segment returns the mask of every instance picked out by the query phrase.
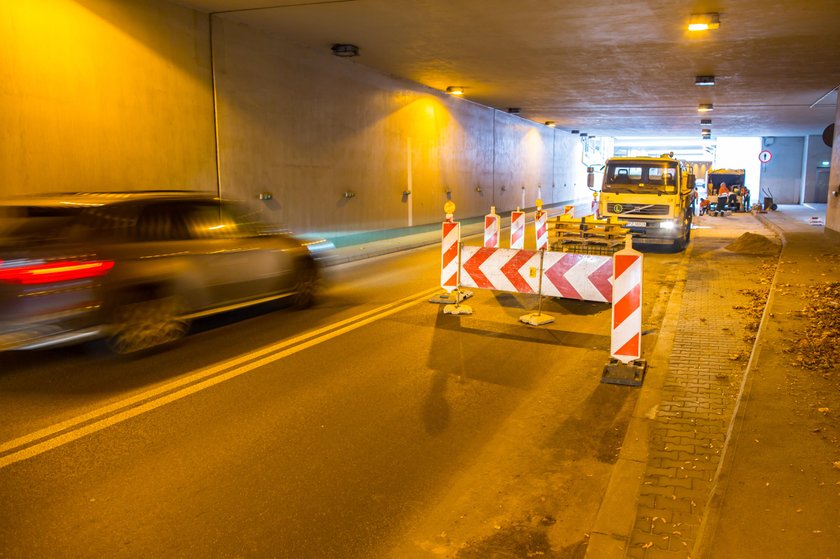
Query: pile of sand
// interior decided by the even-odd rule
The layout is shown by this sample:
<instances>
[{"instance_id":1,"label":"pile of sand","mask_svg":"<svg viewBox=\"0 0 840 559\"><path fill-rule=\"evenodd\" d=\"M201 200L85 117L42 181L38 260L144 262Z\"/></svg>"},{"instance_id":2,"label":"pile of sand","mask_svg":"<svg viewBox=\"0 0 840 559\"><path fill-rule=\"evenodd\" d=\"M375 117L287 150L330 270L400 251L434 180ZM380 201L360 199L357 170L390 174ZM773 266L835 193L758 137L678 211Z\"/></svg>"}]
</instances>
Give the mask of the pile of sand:
<instances>
[{"instance_id":1,"label":"pile of sand","mask_svg":"<svg viewBox=\"0 0 840 559\"><path fill-rule=\"evenodd\" d=\"M770 255L777 254L781 247L769 238L762 235L746 232L737 239L725 247L729 251L743 254L766 255Z\"/></svg>"}]
</instances>

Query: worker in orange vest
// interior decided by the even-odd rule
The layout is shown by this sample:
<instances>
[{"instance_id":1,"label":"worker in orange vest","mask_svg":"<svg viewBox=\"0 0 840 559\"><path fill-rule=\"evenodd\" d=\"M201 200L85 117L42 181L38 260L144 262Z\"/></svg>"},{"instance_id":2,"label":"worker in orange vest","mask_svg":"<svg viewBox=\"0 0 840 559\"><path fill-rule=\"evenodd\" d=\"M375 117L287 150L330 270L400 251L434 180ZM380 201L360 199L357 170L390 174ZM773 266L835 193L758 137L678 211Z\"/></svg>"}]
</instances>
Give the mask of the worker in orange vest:
<instances>
[{"instance_id":1,"label":"worker in orange vest","mask_svg":"<svg viewBox=\"0 0 840 559\"><path fill-rule=\"evenodd\" d=\"M715 216L720 215L725 215L726 206L728 201L729 194L729 190L727 187L725 182L721 182L717 193L718 199L715 208Z\"/></svg>"}]
</instances>

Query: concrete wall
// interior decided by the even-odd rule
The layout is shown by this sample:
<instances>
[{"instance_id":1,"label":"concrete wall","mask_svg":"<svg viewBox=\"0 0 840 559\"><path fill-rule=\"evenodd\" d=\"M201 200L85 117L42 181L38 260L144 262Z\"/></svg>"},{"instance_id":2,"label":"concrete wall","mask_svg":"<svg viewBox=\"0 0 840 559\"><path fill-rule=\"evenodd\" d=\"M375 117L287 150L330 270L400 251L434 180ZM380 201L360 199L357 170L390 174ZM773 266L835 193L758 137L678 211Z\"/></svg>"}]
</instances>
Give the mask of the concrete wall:
<instances>
[{"instance_id":1,"label":"concrete wall","mask_svg":"<svg viewBox=\"0 0 840 559\"><path fill-rule=\"evenodd\" d=\"M0 195L65 190L110 190L151 188L215 189L215 165L207 17L167 3L103 0L28 0L3 3L3 15L0 19L0 121Z\"/></svg>"},{"instance_id":2,"label":"concrete wall","mask_svg":"<svg viewBox=\"0 0 840 559\"><path fill-rule=\"evenodd\" d=\"M523 204L533 207L539 188L546 205L575 198L589 200L577 137L408 82L383 76L353 61L299 48L282 39L218 16L210 16L162 1L104 0L28 0L7 3L0 24L0 124L5 134L0 146L0 182L3 195L65 190L131 190L151 188L210 190L262 204L266 215L300 232L342 233L440 222L447 198L457 203L457 218L484 215L493 204L502 212ZM215 77L219 157L217 172L213 84ZM257 202L261 192L272 193L271 201Z\"/></svg>"},{"instance_id":3,"label":"concrete wall","mask_svg":"<svg viewBox=\"0 0 840 559\"><path fill-rule=\"evenodd\" d=\"M764 149L769 150L772 154L772 161L762 165L761 176L762 199L765 193L771 193L776 204L800 204L803 175L803 161L805 137L765 137L762 144Z\"/></svg>"},{"instance_id":4,"label":"concrete wall","mask_svg":"<svg viewBox=\"0 0 840 559\"><path fill-rule=\"evenodd\" d=\"M806 154L805 161L803 190L801 198L803 203L817 203L822 204L826 203L826 194L818 195L817 190L817 176L818 170L827 170L820 164L825 161L830 161L832 149L824 143L821 135L811 135L806 140Z\"/></svg>"},{"instance_id":5,"label":"concrete wall","mask_svg":"<svg viewBox=\"0 0 840 559\"><path fill-rule=\"evenodd\" d=\"M223 195L254 200L260 192L271 192L272 200L262 204L272 218L296 230L337 234L368 229L396 228L441 221L444 202L455 201L457 218L484 215L494 204L500 212L523 205L534 206L539 186L546 204L588 195L583 182L575 193L576 139L569 134L415 84L384 76L352 60L302 49L276 36L215 16L213 23L215 77L218 94L221 182Z\"/></svg>"},{"instance_id":6,"label":"concrete wall","mask_svg":"<svg viewBox=\"0 0 840 559\"><path fill-rule=\"evenodd\" d=\"M826 228L840 234L840 96L839 94L835 118L835 123L831 163L828 191L828 201L826 213Z\"/></svg>"}]
</instances>

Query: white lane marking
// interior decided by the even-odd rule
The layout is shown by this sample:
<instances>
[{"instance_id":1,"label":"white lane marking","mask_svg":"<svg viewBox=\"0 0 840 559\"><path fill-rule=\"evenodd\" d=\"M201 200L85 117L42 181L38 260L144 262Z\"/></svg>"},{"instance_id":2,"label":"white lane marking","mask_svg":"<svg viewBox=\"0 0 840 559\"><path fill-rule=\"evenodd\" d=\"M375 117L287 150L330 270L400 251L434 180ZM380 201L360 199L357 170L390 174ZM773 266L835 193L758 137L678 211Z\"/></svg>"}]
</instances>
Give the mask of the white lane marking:
<instances>
[{"instance_id":1,"label":"white lane marking","mask_svg":"<svg viewBox=\"0 0 840 559\"><path fill-rule=\"evenodd\" d=\"M322 328L254 351L213 366L202 369L186 377L140 394L15 439L0 445L0 454L23 446L24 448L0 457L0 468L37 455L141 414L157 408L313 346L406 309L422 301L441 288L435 287ZM39 443L25 446L42 439L48 439ZM73 430L62 434L58 434L69 429Z\"/></svg>"}]
</instances>

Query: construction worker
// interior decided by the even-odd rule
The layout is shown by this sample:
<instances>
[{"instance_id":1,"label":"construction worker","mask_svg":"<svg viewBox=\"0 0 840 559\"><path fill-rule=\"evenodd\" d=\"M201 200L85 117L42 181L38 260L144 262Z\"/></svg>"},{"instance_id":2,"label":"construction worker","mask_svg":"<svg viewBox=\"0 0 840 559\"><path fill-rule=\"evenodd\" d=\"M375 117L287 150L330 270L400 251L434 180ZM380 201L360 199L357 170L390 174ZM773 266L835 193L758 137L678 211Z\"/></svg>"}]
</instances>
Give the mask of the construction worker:
<instances>
[{"instance_id":1,"label":"construction worker","mask_svg":"<svg viewBox=\"0 0 840 559\"><path fill-rule=\"evenodd\" d=\"M724 211L725 212L729 196L729 190L725 182L721 182L718 191L717 196L718 196L714 215L725 215Z\"/></svg>"}]
</instances>

